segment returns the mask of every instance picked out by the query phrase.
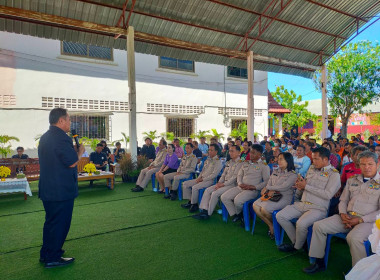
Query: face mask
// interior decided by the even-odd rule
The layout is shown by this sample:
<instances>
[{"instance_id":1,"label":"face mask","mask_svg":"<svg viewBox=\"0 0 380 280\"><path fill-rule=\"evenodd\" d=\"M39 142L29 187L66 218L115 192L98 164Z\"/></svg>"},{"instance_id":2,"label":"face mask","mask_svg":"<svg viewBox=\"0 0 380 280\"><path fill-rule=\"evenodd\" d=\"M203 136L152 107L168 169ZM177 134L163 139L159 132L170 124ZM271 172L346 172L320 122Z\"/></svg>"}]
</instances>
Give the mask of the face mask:
<instances>
[{"instance_id":1,"label":"face mask","mask_svg":"<svg viewBox=\"0 0 380 280\"><path fill-rule=\"evenodd\" d=\"M288 149L292 149L292 146L290 145L288 145Z\"/></svg>"},{"instance_id":2,"label":"face mask","mask_svg":"<svg viewBox=\"0 0 380 280\"><path fill-rule=\"evenodd\" d=\"M282 144L281 146L282 148L286 147L286 144Z\"/></svg>"},{"instance_id":3,"label":"face mask","mask_svg":"<svg viewBox=\"0 0 380 280\"><path fill-rule=\"evenodd\" d=\"M274 143L275 148L276 147L280 145L278 143Z\"/></svg>"}]
</instances>

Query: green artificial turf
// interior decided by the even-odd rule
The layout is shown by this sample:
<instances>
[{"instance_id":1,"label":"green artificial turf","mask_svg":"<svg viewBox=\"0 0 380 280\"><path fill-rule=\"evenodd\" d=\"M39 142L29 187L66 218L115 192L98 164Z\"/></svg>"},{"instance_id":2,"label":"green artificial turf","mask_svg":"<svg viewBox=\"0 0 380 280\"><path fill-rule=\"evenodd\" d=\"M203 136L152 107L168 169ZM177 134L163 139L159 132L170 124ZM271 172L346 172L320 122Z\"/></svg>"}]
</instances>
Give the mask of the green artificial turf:
<instances>
[{"instance_id":1,"label":"green artificial turf","mask_svg":"<svg viewBox=\"0 0 380 280\"><path fill-rule=\"evenodd\" d=\"M274 243L266 235L267 227L258 218L254 236L244 230L239 225L223 222L220 215L215 214L207 221L192 220L188 211L180 207L181 202L162 199L162 195L155 194L149 186L143 193L134 193L130 191L132 184L117 183L113 191L106 189L103 181L95 182L93 189L85 182L80 183L79 196L76 200L70 232L64 246L66 256L75 256L75 263L65 267L46 269L38 262L42 236L44 213L41 201L37 197L37 182L32 183L33 196L24 201L22 194L0 195L0 279L203 279L344 279L344 274L350 269L351 259L347 245L344 241L333 240L327 271L310 276L303 273L302 268L310 264L305 252L289 254L279 252Z\"/></svg>"}]
</instances>

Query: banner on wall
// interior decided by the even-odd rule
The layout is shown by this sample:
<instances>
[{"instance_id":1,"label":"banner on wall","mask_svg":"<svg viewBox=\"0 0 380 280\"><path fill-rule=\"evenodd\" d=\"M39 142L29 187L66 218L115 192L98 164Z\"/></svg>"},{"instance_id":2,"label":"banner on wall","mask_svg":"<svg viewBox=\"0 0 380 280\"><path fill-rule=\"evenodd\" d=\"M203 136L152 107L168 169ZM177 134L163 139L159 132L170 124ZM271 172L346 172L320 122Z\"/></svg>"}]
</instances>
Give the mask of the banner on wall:
<instances>
[{"instance_id":1,"label":"banner on wall","mask_svg":"<svg viewBox=\"0 0 380 280\"><path fill-rule=\"evenodd\" d=\"M370 118L368 115L364 114L353 114L350 118L348 122L348 126L366 125L370 125ZM339 116L336 120L336 123L338 127L341 127L342 125L341 119Z\"/></svg>"}]
</instances>

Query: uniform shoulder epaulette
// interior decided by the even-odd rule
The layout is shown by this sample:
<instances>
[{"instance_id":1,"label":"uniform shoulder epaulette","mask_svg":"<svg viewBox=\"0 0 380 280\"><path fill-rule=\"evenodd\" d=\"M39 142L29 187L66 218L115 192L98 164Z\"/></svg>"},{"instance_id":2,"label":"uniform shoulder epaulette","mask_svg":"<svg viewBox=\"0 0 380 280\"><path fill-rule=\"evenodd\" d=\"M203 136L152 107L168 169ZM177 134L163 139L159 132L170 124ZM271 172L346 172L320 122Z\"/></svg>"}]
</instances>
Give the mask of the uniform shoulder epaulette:
<instances>
[{"instance_id":1,"label":"uniform shoulder epaulette","mask_svg":"<svg viewBox=\"0 0 380 280\"><path fill-rule=\"evenodd\" d=\"M333 168L332 171L335 172L339 173L339 171L337 169Z\"/></svg>"},{"instance_id":2,"label":"uniform shoulder epaulette","mask_svg":"<svg viewBox=\"0 0 380 280\"><path fill-rule=\"evenodd\" d=\"M260 162L264 165L269 165L265 162Z\"/></svg>"},{"instance_id":3,"label":"uniform shoulder epaulette","mask_svg":"<svg viewBox=\"0 0 380 280\"><path fill-rule=\"evenodd\" d=\"M291 170L292 173L296 174L296 171L295 170Z\"/></svg>"},{"instance_id":4,"label":"uniform shoulder epaulette","mask_svg":"<svg viewBox=\"0 0 380 280\"><path fill-rule=\"evenodd\" d=\"M238 162L239 163L243 162L240 158Z\"/></svg>"}]
</instances>

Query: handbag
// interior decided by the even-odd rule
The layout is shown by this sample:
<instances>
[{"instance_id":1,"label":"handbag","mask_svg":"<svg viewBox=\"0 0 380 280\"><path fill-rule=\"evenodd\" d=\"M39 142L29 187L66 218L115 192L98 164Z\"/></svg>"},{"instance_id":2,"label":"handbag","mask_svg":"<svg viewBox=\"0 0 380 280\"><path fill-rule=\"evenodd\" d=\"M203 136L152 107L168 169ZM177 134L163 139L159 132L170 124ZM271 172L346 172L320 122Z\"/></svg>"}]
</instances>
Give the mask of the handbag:
<instances>
[{"instance_id":1,"label":"handbag","mask_svg":"<svg viewBox=\"0 0 380 280\"><path fill-rule=\"evenodd\" d=\"M266 191L261 198L262 201L266 201L269 200L274 202L278 202L282 197L282 194L280 192L276 191L271 196L269 195L269 191Z\"/></svg>"}]
</instances>

